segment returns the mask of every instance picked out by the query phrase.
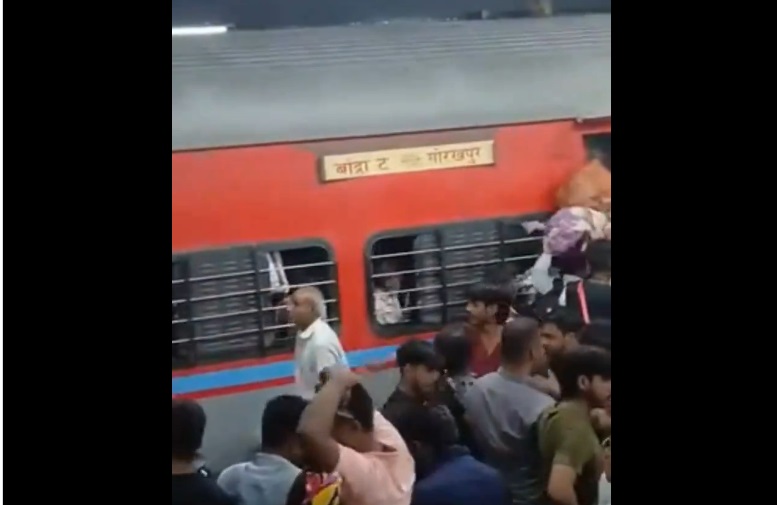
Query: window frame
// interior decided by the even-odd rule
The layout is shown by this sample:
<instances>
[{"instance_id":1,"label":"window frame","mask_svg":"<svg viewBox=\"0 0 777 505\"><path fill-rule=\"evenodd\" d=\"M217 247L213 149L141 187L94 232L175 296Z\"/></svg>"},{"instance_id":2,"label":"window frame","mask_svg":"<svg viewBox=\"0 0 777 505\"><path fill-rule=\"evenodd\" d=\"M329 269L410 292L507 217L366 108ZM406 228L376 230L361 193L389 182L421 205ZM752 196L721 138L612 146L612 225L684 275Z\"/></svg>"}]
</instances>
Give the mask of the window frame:
<instances>
[{"instance_id":1,"label":"window frame","mask_svg":"<svg viewBox=\"0 0 777 505\"><path fill-rule=\"evenodd\" d=\"M338 334L342 326L342 303L339 286L339 272L337 258L335 250L329 242L321 238L306 238L287 241L281 241L245 243L239 243L173 252L172 257L172 263L181 262L186 273L184 278L187 319L191 317L192 302L191 288L189 287L191 275L189 257L197 254L220 251L224 252L239 249L250 249L253 255L264 253L280 252L312 248L322 248L326 253L331 264L332 298L336 305L336 321L329 323L337 327ZM262 344L260 352L255 352L244 357L212 358L202 358L198 348L197 342L194 338L193 324L186 322L188 341L179 345L190 346L192 357L184 360L181 364L172 366L172 371L185 370L208 365L242 361L246 359L258 359L275 358L293 353L293 348L285 349L281 352L274 352ZM263 293L259 290L256 294L258 307L258 334L253 338L264 339L264 326L262 322L262 313L266 305L259 298ZM261 272L256 270L254 274L256 285L261 290L261 284L258 279ZM332 319L332 314L328 306L327 315Z\"/></svg>"},{"instance_id":2,"label":"window frame","mask_svg":"<svg viewBox=\"0 0 777 505\"><path fill-rule=\"evenodd\" d=\"M490 223L495 222L501 227L512 222L518 222L537 221L546 222L553 214L549 212L535 212L527 214L472 220L451 221L440 224L398 229L379 232L372 235L366 241L363 253L364 259L367 314L370 328L374 334L381 338L390 339L412 335L418 335L438 331L448 324L446 320L446 312L448 308L447 300L444 300L442 323L424 323L418 324L408 323L392 325L381 325L377 323L374 312L373 279L374 272L372 252L376 243L382 240L415 236L426 233L436 233L440 239L444 231L458 226ZM498 247L502 249L505 245L504 238L500 236L500 243ZM503 252L500 259L502 265L506 264ZM441 272L445 271L444 267Z\"/></svg>"}]
</instances>

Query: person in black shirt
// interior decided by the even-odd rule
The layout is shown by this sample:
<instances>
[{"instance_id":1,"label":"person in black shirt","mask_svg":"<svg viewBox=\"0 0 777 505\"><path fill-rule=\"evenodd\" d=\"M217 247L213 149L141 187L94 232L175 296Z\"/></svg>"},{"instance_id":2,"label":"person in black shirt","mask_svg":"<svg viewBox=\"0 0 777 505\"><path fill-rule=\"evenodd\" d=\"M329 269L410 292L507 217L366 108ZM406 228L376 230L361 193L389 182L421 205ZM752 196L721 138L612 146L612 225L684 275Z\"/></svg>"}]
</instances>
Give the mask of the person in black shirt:
<instances>
[{"instance_id":1,"label":"person in black shirt","mask_svg":"<svg viewBox=\"0 0 777 505\"><path fill-rule=\"evenodd\" d=\"M198 457L197 453L201 446L206 424L206 416L204 411L198 403L190 400L173 398L172 403L172 505L236 505L234 501L220 489L214 481L199 472L195 462Z\"/></svg>"},{"instance_id":2,"label":"person in black shirt","mask_svg":"<svg viewBox=\"0 0 777 505\"><path fill-rule=\"evenodd\" d=\"M596 240L588 244L585 254L589 272L588 278L582 281L570 283L565 289L566 306L581 316L585 323L603 322L605 324L611 320L611 242L607 240Z\"/></svg>"},{"instance_id":3,"label":"person in black shirt","mask_svg":"<svg viewBox=\"0 0 777 505\"><path fill-rule=\"evenodd\" d=\"M478 457L479 453L471 428L465 418L466 411L463 405L463 398L474 383L475 377L470 370L472 351L471 343L466 325L462 323L449 325L442 329L434 338L434 349L443 358L445 375L440 387L439 397L441 402L447 406L455 421L459 432L459 439L458 443L468 448L474 457Z\"/></svg>"},{"instance_id":4,"label":"person in black shirt","mask_svg":"<svg viewBox=\"0 0 777 505\"><path fill-rule=\"evenodd\" d=\"M420 340L410 340L398 348L395 356L400 373L400 381L395 391L390 395L381 412L386 419L396 426L399 420L410 407L435 399L443 365L442 359L436 352L431 342Z\"/></svg>"}]
</instances>

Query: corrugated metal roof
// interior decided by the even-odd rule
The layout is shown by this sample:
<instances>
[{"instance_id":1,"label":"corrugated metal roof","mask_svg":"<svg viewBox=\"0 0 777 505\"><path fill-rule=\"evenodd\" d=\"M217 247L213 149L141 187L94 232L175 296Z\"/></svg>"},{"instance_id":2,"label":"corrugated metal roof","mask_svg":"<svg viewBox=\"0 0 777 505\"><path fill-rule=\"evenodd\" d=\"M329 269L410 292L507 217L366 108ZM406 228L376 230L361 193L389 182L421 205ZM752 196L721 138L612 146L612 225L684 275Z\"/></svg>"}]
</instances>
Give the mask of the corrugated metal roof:
<instances>
[{"instance_id":1,"label":"corrugated metal roof","mask_svg":"<svg viewBox=\"0 0 777 505\"><path fill-rule=\"evenodd\" d=\"M611 20L609 14L538 19L454 22L403 22L372 26L335 27L232 33L222 36L172 39L172 151L468 127L580 117L605 117L611 114Z\"/></svg>"}]
</instances>

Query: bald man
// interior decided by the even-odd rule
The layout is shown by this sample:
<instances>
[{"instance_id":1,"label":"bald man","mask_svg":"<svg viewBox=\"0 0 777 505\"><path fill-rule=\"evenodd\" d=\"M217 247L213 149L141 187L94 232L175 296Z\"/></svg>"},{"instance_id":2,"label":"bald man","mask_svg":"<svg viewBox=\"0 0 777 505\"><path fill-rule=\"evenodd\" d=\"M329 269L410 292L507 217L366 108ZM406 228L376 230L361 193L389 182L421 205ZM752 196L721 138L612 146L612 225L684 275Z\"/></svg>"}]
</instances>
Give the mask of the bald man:
<instances>
[{"instance_id":1,"label":"bald man","mask_svg":"<svg viewBox=\"0 0 777 505\"><path fill-rule=\"evenodd\" d=\"M463 403L484 462L499 470L507 482L515 503L537 503L542 495L543 486L540 479L539 452L534 434L534 427L541 412L555 403L551 397L535 389L530 383L531 375L547 366L537 321L524 317L516 317L504 326L501 339L501 366L498 371L479 377L465 394Z\"/></svg>"},{"instance_id":2,"label":"bald man","mask_svg":"<svg viewBox=\"0 0 777 505\"><path fill-rule=\"evenodd\" d=\"M344 351L337 335L325 320L325 301L321 291L314 287L302 287L294 292L288 299L288 306L290 322L297 328L297 332L294 355L295 367L295 382L299 395L309 400L314 396L320 373L325 369L334 366L348 366Z\"/></svg>"}]
</instances>

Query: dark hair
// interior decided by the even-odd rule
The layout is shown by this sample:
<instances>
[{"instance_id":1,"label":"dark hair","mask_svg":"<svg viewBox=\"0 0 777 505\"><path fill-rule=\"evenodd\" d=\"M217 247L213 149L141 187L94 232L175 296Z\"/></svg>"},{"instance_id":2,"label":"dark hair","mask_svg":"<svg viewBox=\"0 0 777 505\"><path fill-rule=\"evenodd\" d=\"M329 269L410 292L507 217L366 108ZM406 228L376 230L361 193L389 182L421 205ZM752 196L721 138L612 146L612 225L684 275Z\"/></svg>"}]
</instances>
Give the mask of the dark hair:
<instances>
[{"instance_id":1,"label":"dark hair","mask_svg":"<svg viewBox=\"0 0 777 505\"><path fill-rule=\"evenodd\" d=\"M472 357L472 348L468 333L467 326L461 322L444 327L434 338L434 346L438 354L442 357L447 373L451 375L458 375L466 372L469 368Z\"/></svg>"},{"instance_id":2,"label":"dark hair","mask_svg":"<svg viewBox=\"0 0 777 505\"><path fill-rule=\"evenodd\" d=\"M577 334L584 328L585 323L580 315L575 311L568 308L559 306L541 316L541 324L553 324L564 334L573 333Z\"/></svg>"},{"instance_id":3,"label":"dark hair","mask_svg":"<svg viewBox=\"0 0 777 505\"><path fill-rule=\"evenodd\" d=\"M592 379L596 376L606 379L611 379L611 354L601 349L589 346L579 346L563 353L559 363L558 371L556 375L560 386L562 399L578 399L581 393L577 380L582 376Z\"/></svg>"},{"instance_id":4,"label":"dark hair","mask_svg":"<svg viewBox=\"0 0 777 505\"><path fill-rule=\"evenodd\" d=\"M449 409L443 405L428 406L422 405L415 405L397 420L396 428L406 443L416 442L430 447L438 454L459 441L459 431L455 420Z\"/></svg>"},{"instance_id":5,"label":"dark hair","mask_svg":"<svg viewBox=\"0 0 777 505\"><path fill-rule=\"evenodd\" d=\"M442 370L444 366L442 357L438 355L432 343L425 340L409 340L398 348L396 352L396 360L400 372L408 365L423 365L432 370Z\"/></svg>"},{"instance_id":6,"label":"dark hair","mask_svg":"<svg viewBox=\"0 0 777 505\"><path fill-rule=\"evenodd\" d=\"M583 329L580 335L579 342L584 345L595 347L611 352L611 322L607 320L594 320Z\"/></svg>"},{"instance_id":7,"label":"dark hair","mask_svg":"<svg viewBox=\"0 0 777 505\"><path fill-rule=\"evenodd\" d=\"M193 400L172 398L172 458L182 461L192 461L197 458L197 452L201 447L206 424L206 415L202 407Z\"/></svg>"},{"instance_id":8,"label":"dark hair","mask_svg":"<svg viewBox=\"0 0 777 505\"><path fill-rule=\"evenodd\" d=\"M342 409L352 416L361 426L365 431L372 431L374 428L374 417L375 409L372 399L366 389L362 384L356 384L350 390L348 401L343 405Z\"/></svg>"},{"instance_id":9,"label":"dark hair","mask_svg":"<svg viewBox=\"0 0 777 505\"><path fill-rule=\"evenodd\" d=\"M591 273L611 273L611 242L608 240L601 239L593 241L589 244L585 254L588 265Z\"/></svg>"},{"instance_id":10,"label":"dark hair","mask_svg":"<svg viewBox=\"0 0 777 505\"><path fill-rule=\"evenodd\" d=\"M393 261L387 260L376 264L375 269L375 275L379 275L379 277L374 277L373 282L375 286L382 289L386 289L386 281L393 276L388 274L400 275L397 272L399 271L398 266Z\"/></svg>"},{"instance_id":11,"label":"dark hair","mask_svg":"<svg viewBox=\"0 0 777 505\"><path fill-rule=\"evenodd\" d=\"M535 319L524 317L518 317L506 323L503 330L501 340L501 356L503 361L509 363L514 363L523 361L532 345L539 337L539 325Z\"/></svg>"},{"instance_id":12,"label":"dark hair","mask_svg":"<svg viewBox=\"0 0 777 505\"><path fill-rule=\"evenodd\" d=\"M510 288L495 283L487 282L481 282L473 285L468 289L467 296L467 301L472 302L481 302L487 306L497 306L496 320L497 324L504 324L509 316L513 298L513 294Z\"/></svg>"},{"instance_id":13,"label":"dark hair","mask_svg":"<svg viewBox=\"0 0 777 505\"><path fill-rule=\"evenodd\" d=\"M261 430L263 447L273 449L279 448L290 439L295 436L299 422L303 412L309 403L299 396L285 395L281 395L272 399L266 404L262 417L262 423Z\"/></svg>"}]
</instances>

